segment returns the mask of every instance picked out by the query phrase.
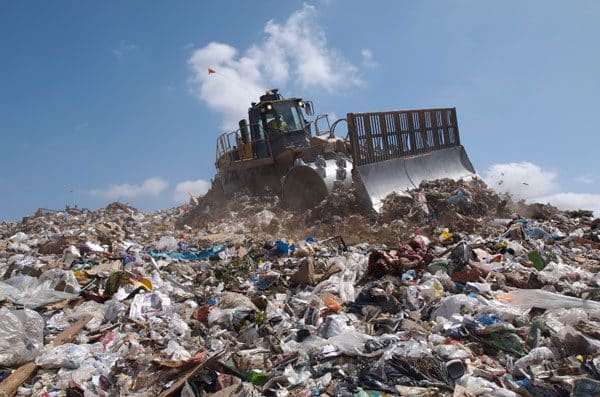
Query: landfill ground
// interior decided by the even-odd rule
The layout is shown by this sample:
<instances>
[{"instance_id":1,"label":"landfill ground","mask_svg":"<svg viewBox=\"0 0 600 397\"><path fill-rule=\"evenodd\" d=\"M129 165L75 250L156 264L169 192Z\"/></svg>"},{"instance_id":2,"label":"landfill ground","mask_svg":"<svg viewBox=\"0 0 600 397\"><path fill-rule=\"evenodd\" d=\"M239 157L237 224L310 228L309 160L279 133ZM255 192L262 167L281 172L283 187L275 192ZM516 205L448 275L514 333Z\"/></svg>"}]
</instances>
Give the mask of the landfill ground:
<instances>
[{"instance_id":1,"label":"landfill ground","mask_svg":"<svg viewBox=\"0 0 600 397\"><path fill-rule=\"evenodd\" d=\"M243 194L219 205L194 198L192 204L147 214L118 201L94 212L74 208L58 211L41 209L19 222L0 223L0 395L37 396L420 396L600 396L600 221L589 211L561 211L549 205L517 203L495 193L477 179L466 182L443 180L424 183L407 195L388 195L379 214L364 208L353 191L337 192L311 210L296 213L282 208L276 196L251 197Z\"/></svg>"}]
</instances>

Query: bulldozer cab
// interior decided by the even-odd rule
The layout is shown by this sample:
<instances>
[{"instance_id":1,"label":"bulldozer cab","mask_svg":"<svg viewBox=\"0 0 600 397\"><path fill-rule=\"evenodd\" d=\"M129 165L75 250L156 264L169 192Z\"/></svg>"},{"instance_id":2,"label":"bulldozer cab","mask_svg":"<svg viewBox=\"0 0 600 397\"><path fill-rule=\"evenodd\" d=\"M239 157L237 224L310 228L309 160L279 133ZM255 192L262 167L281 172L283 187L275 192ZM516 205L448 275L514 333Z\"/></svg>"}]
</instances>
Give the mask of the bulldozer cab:
<instances>
[{"instance_id":1,"label":"bulldozer cab","mask_svg":"<svg viewBox=\"0 0 600 397\"><path fill-rule=\"evenodd\" d=\"M252 168L280 162L288 164L295 155L310 147L310 124L304 119L304 114L312 115L312 103L304 101L300 98L283 98L275 88L260 97L260 101L252 104L248 111L248 123L245 119L240 121L239 128L235 131L224 133L217 139L217 156L216 165L218 170L225 170L232 167L237 168Z\"/></svg>"},{"instance_id":2,"label":"bulldozer cab","mask_svg":"<svg viewBox=\"0 0 600 397\"><path fill-rule=\"evenodd\" d=\"M252 131L251 130L253 140L262 139L266 139L269 143L271 150L271 156L276 159L286 152L295 152L300 151L309 147L310 130L303 116L301 105L303 102L298 98L290 99L264 100L249 109L249 118Z\"/></svg>"}]
</instances>

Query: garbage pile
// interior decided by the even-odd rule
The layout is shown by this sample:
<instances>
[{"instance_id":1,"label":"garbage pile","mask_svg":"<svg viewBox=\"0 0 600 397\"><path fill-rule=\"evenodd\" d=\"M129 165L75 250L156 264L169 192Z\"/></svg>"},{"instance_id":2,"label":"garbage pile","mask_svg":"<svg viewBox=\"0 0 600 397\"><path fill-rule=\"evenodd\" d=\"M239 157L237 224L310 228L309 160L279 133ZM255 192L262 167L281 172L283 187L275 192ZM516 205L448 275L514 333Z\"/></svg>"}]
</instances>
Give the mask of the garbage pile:
<instances>
[{"instance_id":1,"label":"garbage pile","mask_svg":"<svg viewBox=\"0 0 600 397\"><path fill-rule=\"evenodd\" d=\"M330 198L308 212L294 213L280 207L276 196L255 197L241 195L217 208L201 202L154 213L144 213L120 202L95 211L71 209L63 211L40 210L19 222L0 223L0 395L37 396L451 396L600 396L600 221L589 211L562 211L546 206L515 203L492 192L480 181L458 182L444 180L426 183L406 195L389 195L379 215L364 209L351 196Z\"/></svg>"}]
</instances>

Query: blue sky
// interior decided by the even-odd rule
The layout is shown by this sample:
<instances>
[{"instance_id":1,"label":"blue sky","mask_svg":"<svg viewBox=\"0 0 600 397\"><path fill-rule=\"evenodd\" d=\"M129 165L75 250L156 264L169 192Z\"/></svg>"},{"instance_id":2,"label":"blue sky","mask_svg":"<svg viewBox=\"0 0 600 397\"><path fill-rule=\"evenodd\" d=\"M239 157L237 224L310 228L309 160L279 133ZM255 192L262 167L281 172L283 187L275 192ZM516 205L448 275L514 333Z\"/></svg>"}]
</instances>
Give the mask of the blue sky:
<instances>
[{"instance_id":1,"label":"blue sky","mask_svg":"<svg viewBox=\"0 0 600 397\"><path fill-rule=\"evenodd\" d=\"M0 220L17 219L40 208L63 208L67 204L96 209L117 198L145 210L171 207L184 200L186 191L202 191L214 173L215 136L226 128L260 88L280 87L286 94L313 99L318 112L330 112L342 118L348 112L443 106L457 106L462 140L478 172L493 184L503 177L514 193L525 198L545 198L559 205L600 208L597 155L600 142L597 119L600 102L600 1L447 1L390 1L372 2L331 0L311 3L270 1L170 2L93 2L71 1L45 2L0 2L0 207ZM206 65L214 65L221 76L205 75Z\"/></svg>"}]
</instances>

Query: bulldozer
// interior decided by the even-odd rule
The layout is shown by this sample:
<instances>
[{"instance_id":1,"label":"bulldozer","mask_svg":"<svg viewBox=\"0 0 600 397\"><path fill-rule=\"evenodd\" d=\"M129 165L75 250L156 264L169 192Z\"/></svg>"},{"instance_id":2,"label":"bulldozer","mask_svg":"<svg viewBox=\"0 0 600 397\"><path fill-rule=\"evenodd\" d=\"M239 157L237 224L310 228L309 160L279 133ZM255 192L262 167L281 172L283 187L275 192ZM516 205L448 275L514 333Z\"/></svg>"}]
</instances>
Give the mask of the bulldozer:
<instances>
[{"instance_id":1,"label":"bulldozer","mask_svg":"<svg viewBox=\"0 0 600 397\"><path fill-rule=\"evenodd\" d=\"M237 130L221 134L217 139L216 156L216 173L206 197L217 202L224 200L243 190L259 195L268 192L279 195L284 205L296 209L305 209L315 207L334 190L354 188L362 200L376 211L381 209L383 199L392 192L402 193L418 186L422 181L446 178L459 179L474 176L475 171L460 140L455 108L445 108L359 113L348 113L345 118L330 123L328 114L314 115L313 103L298 97L284 98L276 88L268 91L248 108L248 118L240 121ZM347 125L347 137L336 137L335 131L342 122Z\"/></svg>"}]
</instances>

